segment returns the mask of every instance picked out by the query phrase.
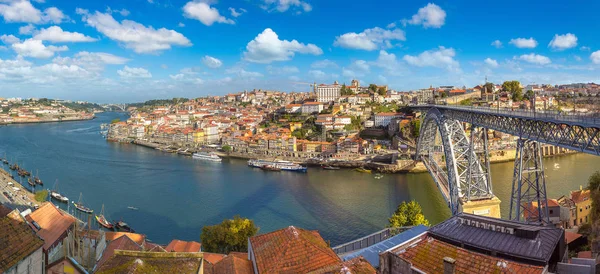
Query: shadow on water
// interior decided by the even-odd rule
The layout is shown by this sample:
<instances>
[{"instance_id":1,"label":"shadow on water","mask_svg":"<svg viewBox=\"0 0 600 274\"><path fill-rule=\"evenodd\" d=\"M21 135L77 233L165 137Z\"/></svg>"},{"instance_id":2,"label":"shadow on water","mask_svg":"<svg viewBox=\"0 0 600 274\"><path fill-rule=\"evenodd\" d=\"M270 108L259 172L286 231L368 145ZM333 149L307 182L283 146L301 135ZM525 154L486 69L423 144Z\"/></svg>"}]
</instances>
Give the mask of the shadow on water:
<instances>
[{"instance_id":1,"label":"shadow on water","mask_svg":"<svg viewBox=\"0 0 600 274\"><path fill-rule=\"evenodd\" d=\"M122 220L130 225L137 232L135 233L146 234L144 229L151 227L151 231L160 231L160 241L165 241L162 239L167 239L165 242L156 242L159 244L168 244L169 239L179 239L191 241L200 241L201 226L180 227L177 222L169 217L142 210L119 210L121 211L114 212L110 214L111 220L113 223L117 221ZM148 239L153 242L155 239L147 235ZM203 214L200 211L199 214Z\"/></svg>"}]
</instances>

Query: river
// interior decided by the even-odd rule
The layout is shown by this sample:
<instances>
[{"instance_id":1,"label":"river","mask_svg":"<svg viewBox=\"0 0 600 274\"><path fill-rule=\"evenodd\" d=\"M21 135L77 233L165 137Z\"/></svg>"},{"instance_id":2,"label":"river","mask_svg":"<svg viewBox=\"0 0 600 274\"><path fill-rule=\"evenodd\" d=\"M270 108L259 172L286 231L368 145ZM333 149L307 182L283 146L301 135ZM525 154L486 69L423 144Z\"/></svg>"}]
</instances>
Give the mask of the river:
<instances>
[{"instance_id":1,"label":"river","mask_svg":"<svg viewBox=\"0 0 600 274\"><path fill-rule=\"evenodd\" d=\"M134 145L106 142L99 133L101 123L108 123L115 118L126 119L126 113L100 113L95 120L73 122L0 126L0 155L19 162L25 168L34 172L38 170L46 188L52 188L56 179L61 193L76 201L82 192L84 203L98 212L104 204L106 216L111 220L123 219L135 229L157 243L165 244L174 239L199 241L202 226L220 223L224 219L239 215L254 220L263 233L293 225L301 228L318 230L326 240L335 245L372 233L385 227L388 219L400 202L414 199L422 205L426 218L435 225L451 215L433 181L427 173L387 175L378 181L371 175L348 170L333 171L311 168L307 174L284 172L270 173L248 167L243 160L225 159L221 164L202 161ZM582 154L576 154L545 159L548 195L554 199L586 184L588 177L600 167L600 157ZM512 163L492 164L493 191L500 198L503 217L508 217L513 167ZM139 210L129 210L129 205Z\"/></svg>"}]
</instances>

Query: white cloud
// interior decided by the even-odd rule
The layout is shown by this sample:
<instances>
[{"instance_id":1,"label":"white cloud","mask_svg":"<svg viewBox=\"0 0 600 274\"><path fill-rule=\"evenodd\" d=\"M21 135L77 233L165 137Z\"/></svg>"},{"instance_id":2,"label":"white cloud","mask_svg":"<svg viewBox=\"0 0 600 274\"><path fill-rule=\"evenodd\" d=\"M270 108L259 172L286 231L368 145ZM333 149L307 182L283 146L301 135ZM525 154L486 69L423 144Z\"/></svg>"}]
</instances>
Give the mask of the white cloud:
<instances>
[{"instance_id":1,"label":"white cloud","mask_svg":"<svg viewBox=\"0 0 600 274\"><path fill-rule=\"evenodd\" d=\"M410 20L405 19L402 21L404 25L408 24L415 25L420 25L422 24L425 29L430 27L435 28L439 28L445 24L446 12L434 3L430 3L423 7L418 10L417 14L413 15Z\"/></svg>"},{"instance_id":2,"label":"white cloud","mask_svg":"<svg viewBox=\"0 0 600 274\"><path fill-rule=\"evenodd\" d=\"M548 46L554 49L559 50L563 50L571 48L577 46L577 41L578 39L574 34L568 33L567 34L561 35L556 34Z\"/></svg>"},{"instance_id":3,"label":"white cloud","mask_svg":"<svg viewBox=\"0 0 600 274\"><path fill-rule=\"evenodd\" d=\"M183 35L173 30L169 30L164 28L155 29L151 26L147 27L134 21L128 20L124 20L120 23L113 18L110 14L101 13L96 11L93 15L86 11L78 8L77 13L82 14L85 22L99 31L111 39L124 44L126 48L132 49L138 53L156 53L165 50L170 49L172 45L187 46L192 46L191 42Z\"/></svg>"},{"instance_id":4,"label":"white cloud","mask_svg":"<svg viewBox=\"0 0 600 274\"><path fill-rule=\"evenodd\" d=\"M117 73L123 78L150 78L152 77L151 73L147 70L143 68L133 68L126 66L121 70L118 70Z\"/></svg>"},{"instance_id":5,"label":"white cloud","mask_svg":"<svg viewBox=\"0 0 600 274\"><path fill-rule=\"evenodd\" d=\"M490 58L486 58L484 61L484 63L490 67L495 68L499 67L498 66L498 62L495 60Z\"/></svg>"},{"instance_id":6,"label":"white cloud","mask_svg":"<svg viewBox=\"0 0 600 274\"><path fill-rule=\"evenodd\" d=\"M316 79L319 80L327 78L327 74L324 72L320 70L310 70L309 72L308 70L308 75L311 77Z\"/></svg>"},{"instance_id":7,"label":"white cloud","mask_svg":"<svg viewBox=\"0 0 600 274\"><path fill-rule=\"evenodd\" d=\"M377 27L371 29L367 29L360 33L356 33L352 32L337 36L333 46L339 46L345 48L365 50L369 51L378 49L382 47L387 48L392 47L392 41L405 41L406 39L404 31L400 29L388 30Z\"/></svg>"},{"instance_id":8,"label":"white cloud","mask_svg":"<svg viewBox=\"0 0 600 274\"><path fill-rule=\"evenodd\" d=\"M362 60L356 60L348 67L344 67L342 70L342 74L344 77L351 78L362 77L369 73L370 71L370 67L368 63L366 61Z\"/></svg>"},{"instance_id":9,"label":"white cloud","mask_svg":"<svg viewBox=\"0 0 600 274\"><path fill-rule=\"evenodd\" d=\"M459 62L454 59L456 54L454 48L447 48L440 46L438 49L425 51L417 56L405 55L403 58L403 60L412 65L420 67L435 67L442 68L446 69L450 71L460 71L460 67Z\"/></svg>"},{"instance_id":10,"label":"white cloud","mask_svg":"<svg viewBox=\"0 0 600 274\"><path fill-rule=\"evenodd\" d=\"M57 57L53 59L53 62L58 64L65 65L74 65L85 68L86 70L95 72L99 72L103 71L106 65L120 65L124 64L129 61L129 59L113 55L108 53L98 52L91 52L83 51L76 54L72 57Z\"/></svg>"},{"instance_id":11,"label":"white cloud","mask_svg":"<svg viewBox=\"0 0 600 274\"><path fill-rule=\"evenodd\" d=\"M106 13L110 14L114 13L118 13L122 16L128 16L130 13L130 11L124 8L120 10L114 10L107 6Z\"/></svg>"},{"instance_id":12,"label":"white cloud","mask_svg":"<svg viewBox=\"0 0 600 274\"><path fill-rule=\"evenodd\" d=\"M210 68L218 68L222 66L222 61L216 58L207 55L202 58L202 60L203 64Z\"/></svg>"},{"instance_id":13,"label":"white cloud","mask_svg":"<svg viewBox=\"0 0 600 274\"><path fill-rule=\"evenodd\" d=\"M326 68L330 67L335 68L339 67L335 62L328 59L323 59L325 60L316 61L313 63L311 65L312 68Z\"/></svg>"},{"instance_id":14,"label":"white cloud","mask_svg":"<svg viewBox=\"0 0 600 274\"><path fill-rule=\"evenodd\" d=\"M576 61L580 62L578 61L582 61L582 58L580 56L576 55L574 55L573 57Z\"/></svg>"},{"instance_id":15,"label":"white cloud","mask_svg":"<svg viewBox=\"0 0 600 274\"><path fill-rule=\"evenodd\" d=\"M11 34L12 35L4 35L0 36L0 40L5 44L10 45L20 42L20 39Z\"/></svg>"},{"instance_id":16,"label":"white cloud","mask_svg":"<svg viewBox=\"0 0 600 274\"><path fill-rule=\"evenodd\" d=\"M265 5L262 5L263 9L269 10L273 9L273 8L279 12L285 12L291 8L297 9L297 13L301 13L302 11L306 12L310 12L312 10L312 6L308 2L299 0L263 0Z\"/></svg>"},{"instance_id":17,"label":"white cloud","mask_svg":"<svg viewBox=\"0 0 600 274\"><path fill-rule=\"evenodd\" d=\"M267 28L254 39L247 44L246 50L244 53L244 59L251 62L262 63L270 63L274 61L284 61L292 59L296 53L318 55L324 54L320 48L313 44L305 44L301 43L296 40L289 41L287 40L280 40L277 34L272 29Z\"/></svg>"},{"instance_id":18,"label":"white cloud","mask_svg":"<svg viewBox=\"0 0 600 274\"><path fill-rule=\"evenodd\" d=\"M23 56L37 58L49 58L53 56L55 52L64 51L68 50L68 47L64 46L57 47L55 46L45 46L41 40L36 40L30 38L21 43L12 44L12 47L15 52Z\"/></svg>"},{"instance_id":19,"label":"white cloud","mask_svg":"<svg viewBox=\"0 0 600 274\"><path fill-rule=\"evenodd\" d=\"M500 40L496 40L492 42L491 45L497 48L501 48L502 46L502 42Z\"/></svg>"},{"instance_id":20,"label":"white cloud","mask_svg":"<svg viewBox=\"0 0 600 274\"><path fill-rule=\"evenodd\" d=\"M521 38L511 39L509 43L514 45L515 47L520 48L533 48L537 47L538 43L533 37L529 38Z\"/></svg>"},{"instance_id":21,"label":"white cloud","mask_svg":"<svg viewBox=\"0 0 600 274\"><path fill-rule=\"evenodd\" d=\"M229 10L231 14L231 16L236 17L236 18L242 15L247 12L245 9L241 8L240 7L238 12L235 8L231 7L229 7Z\"/></svg>"},{"instance_id":22,"label":"white cloud","mask_svg":"<svg viewBox=\"0 0 600 274\"><path fill-rule=\"evenodd\" d=\"M261 73L257 72L247 71L243 68L239 67L233 67L226 70L224 71L228 74L234 74L241 78L256 78L264 76Z\"/></svg>"},{"instance_id":23,"label":"white cloud","mask_svg":"<svg viewBox=\"0 0 600 274\"><path fill-rule=\"evenodd\" d=\"M590 56L590 58L594 64L600 64L600 50L593 52Z\"/></svg>"},{"instance_id":24,"label":"white cloud","mask_svg":"<svg viewBox=\"0 0 600 274\"><path fill-rule=\"evenodd\" d=\"M518 57L514 57L514 59L516 59L528 62L534 64L543 65L550 64L551 62L550 58L540 55L532 53L530 54L522 55Z\"/></svg>"},{"instance_id":25,"label":"white cloud","mask_svg":"<svg viewBox=\"0 0 600 274\"><path fill-rule=\"evenodd\" d=\"M193 1L189 1L183 8L184 12L184 16L193 19L195 19L201 22L206 26L210 26L215 23L236 24L233 20L227 18L221 15L217 9L213 7L210 7L209 3L203 2Z\"/></svg>"},{"instance_id":26,"label":"white cloud","mask_svg":"<svg viewBox=\"0 0 600 274\"><path fill-rule=\"evenodd\" d=\"M42 12L33 6L29 0L10 0L8 1L4 0L2 4L0 4L0 15L4 18L5 22L12 23L46 23L51 22L56 23L60 23L65 17L63 13L55 7L51 7Z\"/></svg>"},{"instance_id":27,"label":"white cloud","mask_svg":"<svg viewBox=\"0 0 600 274\"><path fill-rule=\"evenodd\" d=\"M590 51L591 50L590 47L584 46L580 47L580 50L583 51Z\"/></svg>"},{"instance_id":28,"label":"white cloud","mask_svg":"<svg viewBox=\"0 0 600 274\"><path fill-rule=\"evenodd\" d=\"M299 73L299 69L298 68L294 66L290 66L276 67L270 65L266 67L266 71L270 74L275 75L281 75L288 74Z\"/></svg>"},{"instance_id":29,"label":"white cloud","mask_svg":"<svg viewBox=\"0 0 600 274\"><path fill-rule=\"evenodd\" d=\"M387 74L394 75L400 75L403 69L399 62L398 61L396 55L392 53L389 53L383 50L381 50L378 57L376 61L372 62L372 65L379 67L385 70Z\"/></svg>"},{"instance_id":30,"label":"white cloud","mask_svg":"<svg viewBox=\"0 0 600 274\"><path fill-rule=\"evenodd\" d=\"M42 22L47 23L53 23L58 24L60 23L67 18L62 12L62 11L55 7L46 8L42 16Z\"/></svg>"},{"instance_id":31,"label":"white cloud","mask_svg":"<svg viewBox=\"0 0 600 274\"><path fill-rule=\"evenodd\" d=\"M27 25L24 26L20 27L19 28L19 34L26 35L32 34L35 29L36 28L32 25L31 24Z\"/></svg>"},{"instance_id":32,"label":"white cloud","mask_svg":"<svg viewBox=\"0 0 600 274\"><path fill-rule=\"evenodd\" d=\"M52 26L45 29L43 29L36 33L33 38L38 40L49 41L54 43L65 42L92 42L97 40L93 38L80 33L74 32L63 31L60 27L56 26Z\"/></svg>"}]
</instances>

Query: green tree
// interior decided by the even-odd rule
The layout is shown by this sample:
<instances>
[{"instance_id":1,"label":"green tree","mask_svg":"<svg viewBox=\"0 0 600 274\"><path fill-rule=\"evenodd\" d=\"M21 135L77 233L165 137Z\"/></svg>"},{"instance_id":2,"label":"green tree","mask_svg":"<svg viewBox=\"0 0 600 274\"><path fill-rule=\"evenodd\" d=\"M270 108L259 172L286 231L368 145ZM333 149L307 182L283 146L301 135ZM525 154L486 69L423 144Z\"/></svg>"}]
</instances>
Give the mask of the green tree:
<instances>
[{"instance_id":1,"label":"green tree","mask_svg":"<svg viewBox=\"0 0 600 274\"><path fill-rule=\"evenodd\" d=\"M592 199L592 212L591 217L594 222L600 219L600 171L597 171L591 175L588 180L588 184L587 189L591 191L590 195Z\"/></svg>"},{"instance_id":2,"label":"green tree","mask_svg":"<svg viewBox=\"0 0 600 274\"><path fill-rule=\"evenodd\" d=\"M532 100L530 99L534 98L535 94L532 90L528 90L523 97L527 100Z\"/></svg>"},{"instance_id":3,"label":"green tree","mask_svg":"<svg viewBox=\"0 0 600 274\"><path fill-rule=\"evenodd\" d=\"M378 86L374 84L370 84L368 89L372 92L374 93L377 92L378 87L376 87Z\"/></svg>"},{"instance_id":4,"label":"green tree","mask_svg":"<svg viewBox=\"0 0 600 274\"><path fill-rule=\"evenodd\" d=\"M420 134L420 120L418 119L413 119L410 123L412 131L412 135L416 138L418 138Z\"/></svg>"},{"instance_id":5,"label":"green tree","mask_svg":"<svg viewBox=\"0 0 600 274\"><path fill-rule=\"evenodd\" d=\"M118 117L117 119L113 119L111 122L111 124L119 123L120 121L120 120Z\"/></svg>"},{"instance_id":6,"label":"green tree","mask_svg":"<svg viewBox=\"0 0 600 274\"><path fill-rule=\"evenodd\" d=\"M511 95L513 101L521 101L523 98L522 89L519 81L513 81L505 81L502 86L503 90L509 92Z\"/></svg>"},{"instance_id":7,"label":"green tree","mask_svg":"<svg viewBox=\"0 0 600 274\"><path fill-rule=\"evenodd\" d=\"M389 219L389 226L392 227L415 226L420 224L428 226L430 225L422 213L422 210L420 206L415 200L408 202L402 202L398 207L394 213Z\"/></svg>"},{"instance_id":8,"label":"green tree","mask_svg":"<svg viewBox=\"0 0 600 274\"><path fill-rule=\"evenodd\" d=\"M46 201L48 194L48 190L41 190L36 192L35 193L35 200L40 203Z\"/></svg>"},{"instance_id":9,"label":"green tree","mask_svg":"<svg viewBox=\"0 0 600 274\"><path fill-rule=\"evenodd\" d=\"M488 83L484 84L482 92L493 93L494 89L494 84L490 82L486 82Z\"/></svg>"},{"instance_id":10,"label":"green tree","mask_svg":"<svg viewBox=\"0 0 600 274\"><path fill-rule=\"evenodd\" d=\"M384 88L386 87L380 87L377 89L377 93L382 96L385 96L387 93L386 89Z\"/></svg>"},{"instance_id":11,"label":"green tree","mask_svg":"<svg viewBox=\"0 0 600 274\"><path fill-rule=\"evenodd\" d=\"M203 247L203 251L224 254L228 254L231 252L248 252L248 238L254 236L260 230L255 225L253 221L236 215L233 219L225 219L221 224L210 226L205 226L202 228L201 241Z\"/></svg>"},{"instance_id":12,"label":"green tree","mask_svg":"<svg viewBox=\"0 0 600 274\"><path fill-rule=\"evenodd\" d=\"M232 151L232 147L229 145L224 145L223 147L222 145L222 150L227 153L231 152Z\"/></svg>"}]
</instances>

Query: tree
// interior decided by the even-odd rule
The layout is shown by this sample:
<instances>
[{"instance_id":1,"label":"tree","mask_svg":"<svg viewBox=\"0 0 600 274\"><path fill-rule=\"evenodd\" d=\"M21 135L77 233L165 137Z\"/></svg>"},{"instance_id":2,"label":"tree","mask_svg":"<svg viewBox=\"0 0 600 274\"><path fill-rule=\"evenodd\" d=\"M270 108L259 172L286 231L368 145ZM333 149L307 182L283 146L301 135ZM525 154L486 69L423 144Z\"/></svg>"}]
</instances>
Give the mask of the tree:
<instances>
[{"instance_id":1,"label":"tree","mask_svg":"<svg viewBox=\"0 0 600 274\"><path fill-rule=\"evenodd\" d=\"M113 119L111 122L111 124L119 123L120 121L120 120L118 117L117 119Z\"/></svg>"},{"instance_id":2,"label":"tree","mask_svg":"<svg viewBox=\"0 0 600 274\"><path fill-rule=\"evenodd\" d=\"M591 191L590 195L592 199L592 212L591 217L594 222L600 218L600 172L598 171L597 171L591 175L588 180L588 185L587 189Z\"/></svg>"},{"instance_id":3,"label":"tree","mask_svg":"<svg viewBox=\"0 0 600 274\"><path fill-rule=\"evenodd\" d=\"M534 98L535 94L532 90L528 90L523 97L528 100L532 100Z\"/></svg>"},{"instance_id":4,"label":"tree","mask_svg":"<svg viewBox=\"0 0 600 274\"><path fill-rule=\"evenodd\" d=\"M236 215L233 219L226 219L220 224L212 226L205 226L202 228L201 241L203 247L203 251L224 254L228 254L231 252L248 252L248 238L254 236L258 232L259 228L255 226L253 221Z\"/></svg>"},{"instance_id":5,"label":"tree","mask_svg":"<svg viewBox=\"0 0 600 274\"><path fill-rule=\"evenodd\" d=\"M378 86L374 84L370 84L368 89L372 92L374 93L377 92L378 87L376 87Z\"/></svg>"},{"instance_id":6,"label":"tree","mask_svg":"<svg viewBox=\"0 0 600 274\"><path fill-rule=\"evenodd\" d=\"M402 202L398 207L394 213L389 219L389 227L398 227L422 225L429 226L429 222L427 221L422 213L422 210L420 206L415 200L408 202Z\"/></svg>"},{"instance_id":7,"label":"tree","mask_svg":"<svg viewBox=\"0 0 600 274\"><path fill-rule=\"evenodd\" d=\"M384 88L386 87L380 87L377 89L377 93L382 96L385 96L387 93L386 89Z\"/></svg>"},{"instance_id":8,"label":"tree","mask_svg":"<svg viewBox=\"0 0 600 274\"><path fill-rule=\"evenodd\" d=\"M46 201L48 194L48 190L40 190L35 192L35 200L40 203Z\"/></svg>"},{"instance_id":9,"label":"tree","mask_svg":"<svg viewBox=\"0 0 600 274\"><path fill-rule=\"evenodd\" d=\"M493 93L494 89L494 84L490 82L486 82L488 83L484 84L482 92Z\"/></svg>"},{"instance_id":10,"label":"tree","mask_svg":"<svg viewBox=\"0 0 600 274\"><path fill-rule=\"evenodd\" d=\"M418 119L413 119L410 123L412 131L412 135L416 138L418 138L420 134L420 120Z\"/></svg>"},{"instance_id":11,"label":"tree","mask_svg":"<svg viewBox=\"0 0 600 274\"><path fill-rule=\"evenodd\" d=\"M505 81L502 86L503 90L508 92L511 94L513 102L514 101L521 101L523 98L522 89L519 81L513 81L515 80L511 81Z\"/></svg>"},{"instance_id":12,"label":"tree","mask_svg":"<svg viewBox=\"0 0 600 274\"><path fill-rule=\"evenodd\" d=\"M231 152L232 151L232 147L229 145L224 145L223 147L222 145L222 150L227 153Z\"/></svg>"}]
</instances>

